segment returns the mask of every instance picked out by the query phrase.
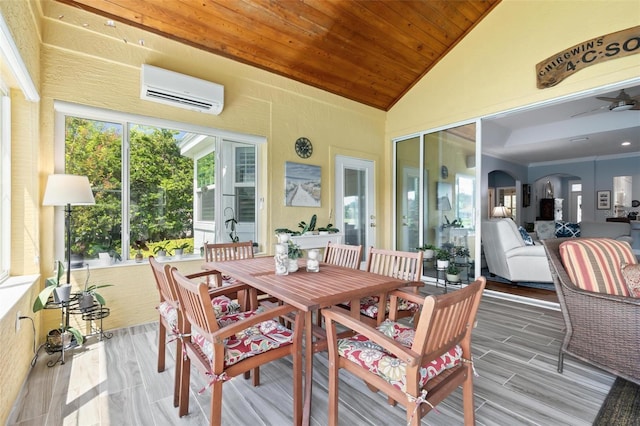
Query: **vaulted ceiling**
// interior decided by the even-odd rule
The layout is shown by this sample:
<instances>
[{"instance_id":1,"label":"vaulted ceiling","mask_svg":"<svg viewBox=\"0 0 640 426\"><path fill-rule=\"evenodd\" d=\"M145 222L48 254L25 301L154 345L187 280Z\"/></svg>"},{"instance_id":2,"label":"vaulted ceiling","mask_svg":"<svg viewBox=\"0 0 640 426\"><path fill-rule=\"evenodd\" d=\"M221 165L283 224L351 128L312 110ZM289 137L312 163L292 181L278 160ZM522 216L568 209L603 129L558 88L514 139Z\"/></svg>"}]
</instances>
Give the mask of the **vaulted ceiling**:
<instances>
[{"instance_id":1,"label":"vaulted ceiling","mask_svg":"<svg viewBox=\"0 0 640 426\"><path fill-rule=\"evenodd\" d=\"M431 0L427 1L351 0L175 0L165 1L125 0L57 0L62 2L211 52L270 71L364 104L387 111L497 5L501 0Z\"/></svg>"}]
</instances>

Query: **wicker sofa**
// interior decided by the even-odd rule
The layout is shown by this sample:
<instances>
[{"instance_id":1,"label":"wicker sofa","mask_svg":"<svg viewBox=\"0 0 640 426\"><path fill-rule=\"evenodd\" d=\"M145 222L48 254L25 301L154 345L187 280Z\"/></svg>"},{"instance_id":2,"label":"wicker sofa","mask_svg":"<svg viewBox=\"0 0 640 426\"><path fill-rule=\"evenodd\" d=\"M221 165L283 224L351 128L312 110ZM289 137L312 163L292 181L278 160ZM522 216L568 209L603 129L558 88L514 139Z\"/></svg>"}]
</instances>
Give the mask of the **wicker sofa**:
<instances>
[{"instance_id":1,"label":"wicker sofa","mask_svg":"<svg viewBox=\"0 0 640 426\"><path fill-rule=\"evenodd\" d=\"M559 354L558 371L562 372L564 355L566 354L640 385L640 298L620 296L583 290L572 282L563 264L560 253L560 245L571 237L542 240L550 263L551 272L566 326L566 333Z\"/></svg>"}]
</instances>

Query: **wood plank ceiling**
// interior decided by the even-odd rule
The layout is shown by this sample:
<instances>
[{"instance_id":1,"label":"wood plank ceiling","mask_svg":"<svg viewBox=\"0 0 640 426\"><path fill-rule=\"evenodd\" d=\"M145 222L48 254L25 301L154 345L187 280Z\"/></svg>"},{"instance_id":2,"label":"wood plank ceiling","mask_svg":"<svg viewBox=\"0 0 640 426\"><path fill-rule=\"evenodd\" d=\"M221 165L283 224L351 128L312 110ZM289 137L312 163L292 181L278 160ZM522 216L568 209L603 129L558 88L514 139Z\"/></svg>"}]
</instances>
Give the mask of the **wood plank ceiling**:
<instances>
[{"instance_id":1,"label":"wood plank ceiling","mask_svg":"<svg viewBox=\"0 0 640 426\"><path fill-rule=\"evenodd\" d=\"M422 1L366 0L163 0L57 0L120 22L125 23L204 50L270 71L347 98L385 111L389 109L479 22L498 4L501 0L426 0Z\"/></svg>"}]
</instances>

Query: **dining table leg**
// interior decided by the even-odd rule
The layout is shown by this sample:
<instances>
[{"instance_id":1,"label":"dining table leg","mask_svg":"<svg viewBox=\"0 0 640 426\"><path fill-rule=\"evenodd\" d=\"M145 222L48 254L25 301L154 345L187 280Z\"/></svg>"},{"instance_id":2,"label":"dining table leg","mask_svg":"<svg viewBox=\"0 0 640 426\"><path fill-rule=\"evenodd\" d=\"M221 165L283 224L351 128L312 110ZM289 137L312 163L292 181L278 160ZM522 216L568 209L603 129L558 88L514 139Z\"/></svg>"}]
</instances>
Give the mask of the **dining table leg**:
<instances>
[{"instance_id":1,"label":"dining table leg","mask_svg":"<svg viewBox=\"0 0 640 426\"><path fill-rule=\"evenodd\" d=\"M312 394L312 381L314 348L313 347L313 336L312 329L313 325L312 316L313 312L310 310L304 313L305 362L304 371L305 369L304 392L304 402L302 424L306 426L310 425L310 417Z\"/></svg>"}]
</instances>

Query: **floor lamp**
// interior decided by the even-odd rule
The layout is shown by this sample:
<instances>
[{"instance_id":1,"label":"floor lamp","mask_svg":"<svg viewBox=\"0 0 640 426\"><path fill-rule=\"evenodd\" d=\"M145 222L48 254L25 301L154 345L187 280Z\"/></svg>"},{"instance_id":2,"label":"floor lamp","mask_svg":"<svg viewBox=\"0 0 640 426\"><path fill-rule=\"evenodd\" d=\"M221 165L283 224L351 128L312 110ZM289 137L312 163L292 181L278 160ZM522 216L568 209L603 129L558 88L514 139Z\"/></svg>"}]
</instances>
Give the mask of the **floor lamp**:
<instances>
[{"instance_id":1,"label":"floor lamp","mask_svg":"<svg viewBox=\"0 0 640 426\"><path fill-rule=\"evenodd\" d=\"M72 205L94 205L95 201L88 178L84 176L64 174L53 174L48 177L47 185L45 191L43 202L43 206L65 206L66 249L67 255L67 283L70 284L71 256L71 229L72 223L71 219L72 215Z\"/></svg>"}]
</instances>

